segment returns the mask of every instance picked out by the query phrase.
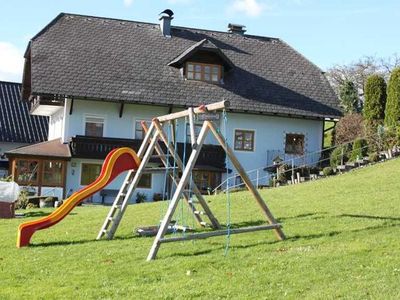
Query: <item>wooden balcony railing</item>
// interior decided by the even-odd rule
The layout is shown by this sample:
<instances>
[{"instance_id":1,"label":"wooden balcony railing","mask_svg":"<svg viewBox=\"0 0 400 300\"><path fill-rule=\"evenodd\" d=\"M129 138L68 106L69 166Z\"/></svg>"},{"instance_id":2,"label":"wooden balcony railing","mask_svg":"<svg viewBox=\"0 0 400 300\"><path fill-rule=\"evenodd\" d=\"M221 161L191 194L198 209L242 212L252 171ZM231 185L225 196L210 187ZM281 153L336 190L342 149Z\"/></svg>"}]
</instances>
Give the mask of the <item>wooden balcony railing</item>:
<instances>
[{"instance_id":1,"label":"wooden balcony railing","mask_svg":"<svg viewBox=\"0 0 400 300\"><path fill-rule=\"evenodd\" d=\"M70 144L71 152L73 157L79 158L100 159L104 159L111 150L121 147L130 147L137 152L142 142L140 139L127 139L115 138L97 137L83 136L79 135L72 138ZM197 161L196 166L208 166L219 169L225 169L225 153L222 146L208 144L203 146ZM185 156L186 163L192 151L190 144L178 143L177 148L178 153L183 160ZM166 154L166 147L161 143L160 145ZM162 162L158 159L152 159L151 162ZM173 163L171 159L171 164Z\"/></svg>"}]
</instances>

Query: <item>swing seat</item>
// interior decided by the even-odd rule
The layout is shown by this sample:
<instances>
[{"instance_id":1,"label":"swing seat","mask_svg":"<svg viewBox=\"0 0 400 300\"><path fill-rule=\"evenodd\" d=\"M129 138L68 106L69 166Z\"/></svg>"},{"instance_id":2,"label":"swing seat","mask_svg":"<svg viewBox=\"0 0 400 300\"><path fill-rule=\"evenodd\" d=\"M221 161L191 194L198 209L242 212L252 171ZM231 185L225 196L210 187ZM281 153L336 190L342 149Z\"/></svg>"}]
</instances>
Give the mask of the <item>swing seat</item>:
<instances>
[{"instance_id":1,"label":"swing seat","mask_svg":"<svg viewBox=\"0 0 400 300\"><path fill-rule=\"evenodd\" d=\"M152 226L147 226L139 227L135 229L135 233L142 237L149 237L156 236L159 229L159 226L155 225L150 225ZM178 225L174 222L171 222L169 226L168 225L167 233L173 233L178 231L183 232L192 232L195 230L194 229L187 226Z\"/></svg>"}]
</instances>

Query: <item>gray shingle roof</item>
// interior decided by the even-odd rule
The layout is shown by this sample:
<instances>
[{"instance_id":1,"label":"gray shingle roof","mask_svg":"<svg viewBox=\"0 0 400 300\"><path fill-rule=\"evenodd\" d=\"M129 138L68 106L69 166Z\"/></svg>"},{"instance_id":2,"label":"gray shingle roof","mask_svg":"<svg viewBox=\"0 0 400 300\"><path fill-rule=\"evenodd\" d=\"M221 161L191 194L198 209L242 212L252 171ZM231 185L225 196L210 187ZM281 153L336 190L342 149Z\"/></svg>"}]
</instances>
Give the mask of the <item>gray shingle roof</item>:
<instances>
[{"instance_id":1,"label":"gray shingle roof","mask_svg":"<svg viewBox=\"0 0 400 300\"><path fill-rule=\"evenodd\" d=\"M338 100L321 70L280 39L179 27L172 27L172 38L163 37L158 25L146 23L67 14L60 14L57 18L33 38L27 52L27 59L31 58L31 82L29 68L25 67L24 94L55 94L104 100L165 105L191 106L224 100L230 100L232 109L238 111L307 117L337 117L341 115ZM218 85L203 82L184 80L177 69L167 64L203 39L207 39L220 49L223 53L236 66L224 77L224 84Z\"/></svg>"},{"instance_id":2,"label":"gray shingle roof","mask_svg":"<svg viewBox=\"0 0 400 300\"><path fill-rule=\"evenodd\" d=\"M0 81L0 142L29 143L34 143L44 141L47 139L48 129L48 117L34 116L29 114L29 103L25 101L20 100L21 96L20 95L21 84L8 82Z\"/></svg>"}]
</instances>

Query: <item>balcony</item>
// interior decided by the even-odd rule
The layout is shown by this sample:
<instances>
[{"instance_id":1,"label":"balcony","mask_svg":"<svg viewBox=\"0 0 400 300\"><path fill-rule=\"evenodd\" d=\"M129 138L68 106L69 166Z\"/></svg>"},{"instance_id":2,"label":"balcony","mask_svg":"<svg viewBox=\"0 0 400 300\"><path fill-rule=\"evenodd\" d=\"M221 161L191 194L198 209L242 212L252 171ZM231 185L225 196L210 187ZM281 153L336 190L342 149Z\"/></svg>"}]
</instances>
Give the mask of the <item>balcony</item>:
<instances>
[{"instance_id":1,"label":"balcony","mask_svg":"<svg viewBox=\"0 0 400 300\"><path fill-rule=\"evenodd\" d=\"M85 136L77 135L71 139L70 145L72 156L77 158L98 159L104 159L111 150L122 147L130 147L137 152L142 142L140 139L124 139L118 138L96 137ZM196 165L196 169L208 169L223 172L225 169L225 153L222 147L218 145L212 145L208 144L203 146L198 158ZM185 158L186 163L187 162L192 150L190 144L178 143L177 147L177 151L182 160ZM157 158L152 158L150 162L161 164L161 161ZM167 153L165 145L161 143L164 153ZM169 163L173 164L172 159Z\"/></svg>"},{"instance_id":2,"label":"balcony","mask_svg":"<svg viewBox=\"0 0 400 300\"><path fill-rule=\"evenodd\" d=\"M53 115L54 113L64 106L64 100L56 97L50 96L36 96L38 97L34 97L31 101L31 107L30 112L32 115L49 116Z\"/></svg>"}]
</instances>

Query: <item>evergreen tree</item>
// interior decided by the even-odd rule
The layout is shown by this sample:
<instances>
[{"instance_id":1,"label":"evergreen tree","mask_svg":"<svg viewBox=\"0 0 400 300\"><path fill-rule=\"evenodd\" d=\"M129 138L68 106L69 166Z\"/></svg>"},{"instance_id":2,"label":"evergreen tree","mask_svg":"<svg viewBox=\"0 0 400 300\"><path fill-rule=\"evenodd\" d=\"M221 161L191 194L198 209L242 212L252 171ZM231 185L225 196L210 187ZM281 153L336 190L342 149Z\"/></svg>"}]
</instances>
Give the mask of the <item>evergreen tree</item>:
<instances>
[{"instance_id":1,"label":"evergreen tree","mask_svg":"<svg viewBox=\"0 0 400 300\"><path fill-rule=\"evenodd\" d=\"M363 115L367 121L383 121L385 115L386 97L386 83L383 77L376 75L372 75L367 78L366 83L364 89L364 102Z\"/></svg>"},{"instance_id":2,"label":"evergreen tree","mask_svg":"<svg viewBox=\"0 0 400 300\"><path fill-rule=\"evenodd\" d=\"M346 114L350 114L354 112L357 112L358 108L359 97L358 94L357 90L353 82L351 81L345 81L341 87L340 88L339 95L341 103L342 108L343 107L344 111Z\"/></svg>"},{"instance_id":3,"label":"evergreen tree","mask_svg":"<svg viewBox=\"0 0 400 300\"><path fill-rule=\"evenodd\" d=\"M396 126L400 118L400 67L397 68L393 69L388 83L387 94L387 99L385 111L385 117L384 122L386 127Z\"/></svg>"}]
</instances>

